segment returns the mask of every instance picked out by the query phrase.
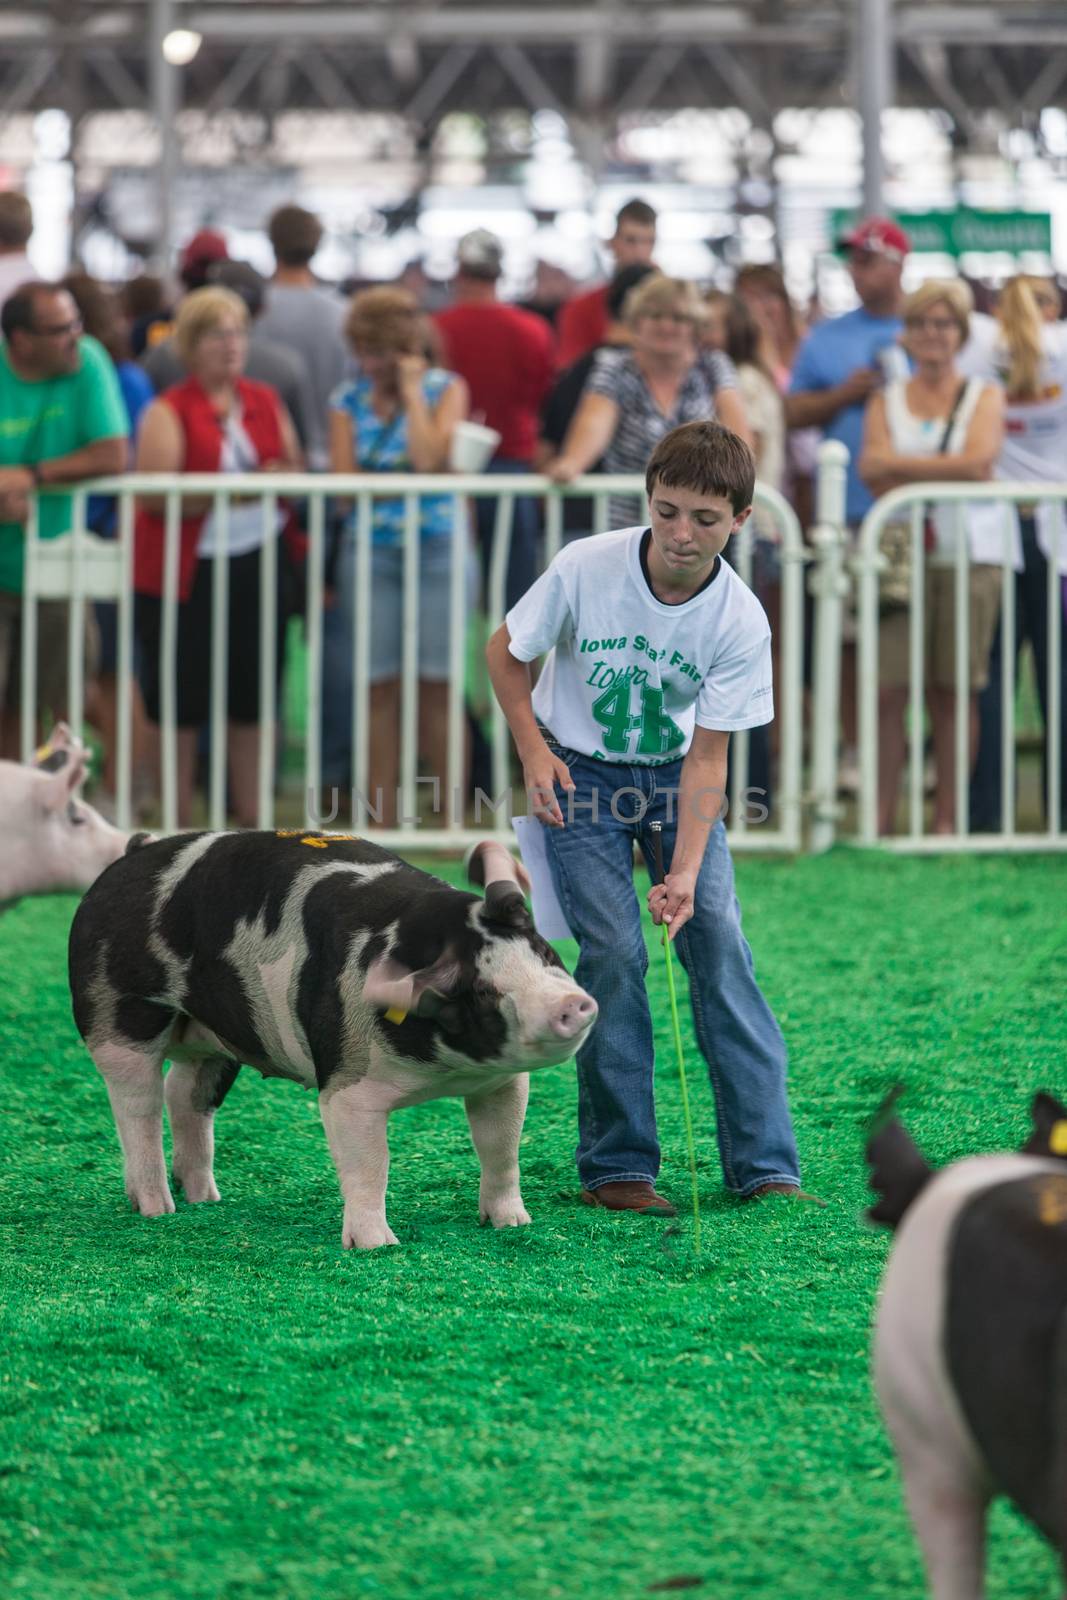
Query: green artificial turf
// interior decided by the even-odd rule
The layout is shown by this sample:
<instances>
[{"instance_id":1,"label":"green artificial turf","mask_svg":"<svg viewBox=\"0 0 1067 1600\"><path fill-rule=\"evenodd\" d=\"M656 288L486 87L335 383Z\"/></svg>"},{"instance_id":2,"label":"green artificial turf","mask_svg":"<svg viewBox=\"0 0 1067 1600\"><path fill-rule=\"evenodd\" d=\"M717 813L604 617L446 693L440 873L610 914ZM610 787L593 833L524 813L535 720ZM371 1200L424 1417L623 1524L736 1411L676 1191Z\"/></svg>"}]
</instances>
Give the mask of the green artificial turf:
<instances>
[{"instance_id":1,"label":"green artificial turf","mask_svg":"<svg viewBox=\"0 0 1067 1600\"><path fill-rule=\"evenodd\" d=\"M566 1066L535 1077L522 1154L531 1229L494 1232L476 1226L477 1171L460 1105L442 1101L394 1117L389 1215L402 1247L366 1255L340 1251L341 1208L313 1096L244 1071L218 1119L216 1171L224 1200L149 1222L127 1212L107 1098L71 1023L64 970L69 900L24 902L0 921L0 1049L5 1137L0 1198L4 1240L0 1465L0 1568L4 1596L51 1600L351 1600L366 1596L461 1600L635 1597L672 1578L693 1577L713 1600L895 1600L923 1594L918 1558L867 1376L868 1325L889 1237L863 1225L862 1125L892 1082L906 1082L905 1117L936 1161L1020 1143L1033 1089L1067 1090L1063 996L1067 979L1067 858L889 860L840 851L825 859L739 863L739 887L759 970L790 1044L792 1093L807 1186L829 1202L825 1210L781 1199L742 1206L721 1193L707 1091L683 1012L698 1131L705 1246L695 1257L689 1224L600 1214L575 1205L573 1072ZM1056 1600L1053 1557L1012 1509L992 1517L990 1600ZM653 944L650 974L658 1041L664 1190L686 1205L686 1157L661 953Z\"/></svg>"}]
</instances>

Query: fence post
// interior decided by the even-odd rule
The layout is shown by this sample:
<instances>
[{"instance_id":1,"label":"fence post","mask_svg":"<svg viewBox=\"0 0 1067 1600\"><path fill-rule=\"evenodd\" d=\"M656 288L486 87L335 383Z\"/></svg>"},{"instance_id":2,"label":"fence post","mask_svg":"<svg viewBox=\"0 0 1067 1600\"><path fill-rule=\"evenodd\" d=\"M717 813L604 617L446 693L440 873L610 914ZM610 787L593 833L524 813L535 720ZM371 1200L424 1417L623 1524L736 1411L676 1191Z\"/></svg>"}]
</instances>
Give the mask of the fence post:
<instances>
[{"instance_id":1,"label":"fence post","mask_svg":"<svg viewBox=\"0 0 1067 1600\"><path fill-rule=\"evenodd\" d=\"M825 441L818 450L815 521L809 537L815 561L808 587L815 601L812 724L812 810L811 851L822 853L834 844L838 811L837 794L837 764L843 605L850 586L844 563L846 541L845 514L849 452L840 441Z\"/></svg>"}]
</instances>

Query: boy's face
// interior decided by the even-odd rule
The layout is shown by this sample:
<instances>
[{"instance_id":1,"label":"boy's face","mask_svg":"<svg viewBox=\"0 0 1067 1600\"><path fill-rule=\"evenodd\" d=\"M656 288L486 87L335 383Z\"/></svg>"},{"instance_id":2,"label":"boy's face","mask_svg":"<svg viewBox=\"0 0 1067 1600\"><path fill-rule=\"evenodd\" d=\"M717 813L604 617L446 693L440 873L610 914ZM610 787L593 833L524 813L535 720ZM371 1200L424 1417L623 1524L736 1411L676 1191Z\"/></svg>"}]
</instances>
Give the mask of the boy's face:
<instances>
[{"instance_id":1,"label":"boy's face","mask_svg":"<svg viewBox=\"0 0 1067 1600\"><path fill-rule=\"evenodd\" d=\"M751 513L751 506L736 514L729 500L723 496L677 487L661 487L657 481L650 499L652 542L663 569L675 581L706 574L732 534L741 529Z\"/></svg>"}]
</instances>

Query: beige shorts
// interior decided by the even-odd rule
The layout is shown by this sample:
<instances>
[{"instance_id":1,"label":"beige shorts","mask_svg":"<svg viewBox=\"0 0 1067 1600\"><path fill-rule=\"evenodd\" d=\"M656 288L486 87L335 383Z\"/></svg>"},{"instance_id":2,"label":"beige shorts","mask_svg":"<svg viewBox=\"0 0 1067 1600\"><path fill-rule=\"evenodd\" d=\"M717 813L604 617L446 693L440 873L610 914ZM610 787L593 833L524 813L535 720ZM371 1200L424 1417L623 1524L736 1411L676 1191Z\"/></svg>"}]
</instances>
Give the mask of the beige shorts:
<instances>
[{"instance_id":1,"label":"beige shorts","mask_svg":"<svg viewBox=\"0 0 1067 1600\"><path fill-rule=\"evenodd\" d=\"M956 630L955 569L927 565L925 571L924 602L924 644L925 684L936 688L956 689ZM968 670L970 690L978 692L987 686L989 675L989 661L1000 613L1002 584L1001 567L987 564L973 564L969 572ZM910 683L910 612L904 607L882 616L879 629L879 677L883 687L907 687Z\"/></svg>"},{"instance_id":2,"label":"beige shorts","mask_svg":"<svg viewBox=\"0 0 1067 1600\"><path fill-rule=\"evenodd\" d=\"M38 712L60 717L67 715L68 653L68 602L64 600L42 600L37 603L37 666L36 699ZM0 711L18 712L20 705L23 596L9 591L0 591ZM85 681L96 671L99 652L96 620L92 605L87 603L85 619Z\"/></svg>"}]
</instances>

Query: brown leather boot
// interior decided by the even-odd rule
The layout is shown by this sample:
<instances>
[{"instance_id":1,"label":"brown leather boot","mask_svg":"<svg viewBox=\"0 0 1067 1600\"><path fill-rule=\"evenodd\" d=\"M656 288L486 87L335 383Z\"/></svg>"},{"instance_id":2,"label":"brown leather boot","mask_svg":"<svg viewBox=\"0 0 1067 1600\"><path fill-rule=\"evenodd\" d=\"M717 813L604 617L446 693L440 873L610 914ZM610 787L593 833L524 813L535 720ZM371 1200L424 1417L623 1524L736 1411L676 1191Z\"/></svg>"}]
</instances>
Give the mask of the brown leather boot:
<instances>
[{"instance_id":1,"label":"brown leather boot","mask_svg":"<svg viewBox=\"0 0 1067 1600\"><path fill-rule=\"evenodd\" d=\"M813 1195L804 1191L797 1185L775 1182L766 1182L744 1197L745 1200L758 1200L769 1195L783 1195L795 1199L799 1199L825 1208L826 1202Z\"/></svg>"},{"instance_id":2,"label":"brown leather boot","mask_svg":"<svg viewBox=\"0 0 1067 1600\"><path fill-rule=\"evenodd\" d=\"M630 1181L606 1182L593 1191L581 1190L581 1203L614 1211L632 1211L655 1216L672 1217L677 1215L676 1208L666 1199L657 1194L651 1181Z\"/></svg>"}]
</instances>

